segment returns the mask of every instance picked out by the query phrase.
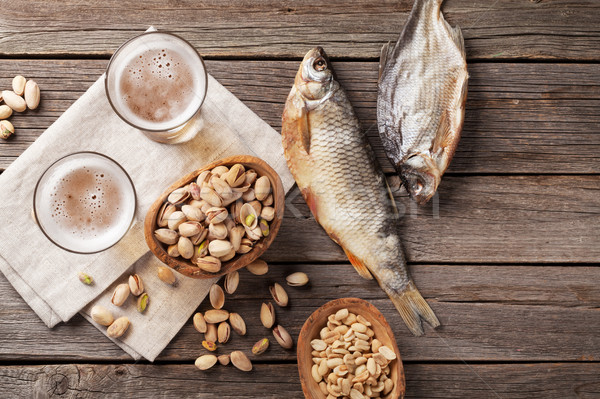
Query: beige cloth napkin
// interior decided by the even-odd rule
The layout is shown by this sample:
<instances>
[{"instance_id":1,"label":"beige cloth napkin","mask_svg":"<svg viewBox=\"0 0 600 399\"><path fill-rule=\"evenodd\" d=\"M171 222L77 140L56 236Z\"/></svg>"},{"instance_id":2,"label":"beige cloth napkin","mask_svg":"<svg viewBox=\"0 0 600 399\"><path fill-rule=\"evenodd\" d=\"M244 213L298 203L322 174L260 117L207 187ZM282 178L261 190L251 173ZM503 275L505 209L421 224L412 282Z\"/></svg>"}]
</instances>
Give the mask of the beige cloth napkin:
<instances>
[{"instance_id":1,"label":"beige cloth napkin","mask_svg":"<svg viewBox=\"0 0 600 399\"><path fill-rule=\"evenodd\" d=\"M116 343L137 359L140 355L152 361L175 335L207 294L210 282L189 279L179 276L180 284L175 290L155 280L155 266L161 263L149 254L143 235L143 219L148 208L164 189L181 176L210 162L226 156L241 154L255 155L265 160L279 173L286 191L295 183L287 168L282 149L280 135L213 78L209 76L207 96L199 117L200 133L188 143L167 145L154 142L116 116L109 104L104 91L104 77L99 79L0 176L0 265L0 269L23 298L49 327L68 320L90 303L108 304L112 286L125 281L132 268L142 275L150 297L147 314L138 315L132 298L122 309L107 305L116 315L127 315L132 322L131 330ZM55 247L41 232L30 215L34 187L41 174L53 161L67 154L83 150L96 151L107 155L119 162L130 175L135 185L138 203L134 225L124 238L115 246L101 253L89 255L73 254ZM80 270L94 277L95 284L88 287L79 281L77 275ZM89 312L89 305L83 312L84 316Z\"/></svg>"}]
</instances>

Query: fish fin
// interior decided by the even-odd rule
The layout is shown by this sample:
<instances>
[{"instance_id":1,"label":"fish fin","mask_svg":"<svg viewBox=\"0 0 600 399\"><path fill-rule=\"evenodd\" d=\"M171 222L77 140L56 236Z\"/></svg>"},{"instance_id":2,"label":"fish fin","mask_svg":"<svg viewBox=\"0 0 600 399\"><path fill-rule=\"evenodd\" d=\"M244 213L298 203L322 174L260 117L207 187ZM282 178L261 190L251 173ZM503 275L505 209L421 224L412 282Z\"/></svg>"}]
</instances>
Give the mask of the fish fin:
<instances>
[{"instance_id":1,"label":"fish fin","mask_svg":"<svg viewBox=\"0 0 600 399\"><path fill-rule=\"evenodd\" d=\"M440 323L434 312L415 286L412 279L401 293L388 289L386 291L397 309L406 325L413 335L419 336L424 334L421 318L427 322L434 328L438 327Z\"/></svg>"},{"instance_id":2,"label":"fish fin","mask_svg":"<svg viewBox=\"0 0 600 399\"><path fill-rule=\"evenodd\" d=\"M306 155L310 154L310 132L308 120L308 111L305 102L295 93L291 93L284 109L284 113L282 119L282 133L284 133L284 145L299 147L296 143L301 143L300 147Z\"/></svg>"},{"instance_id":3,"label":"fish fin","mask_svg":"<svg viewBox=\"0 0 600 399\"><path fill-rule=\"evenodd\" d=\"M374 279L372 275L365 264L359 259L349 251L343 247L342 247L351 264L353 265L355 269L361 277L362 277L369 280Z\"/></svg>"},{"instance_id":4,"label":"fish fin","mask_svg":"<svg viewBox=\"0 0 600 399\"><path fill-rule=\"evenodd\" d=\"M318 215L317 199L310 188L305 188L301 190L303 196L313 215L317 221L319 220Z\"/></svg>"},{"instance_id":5,"label":"fish fin","mask_svg":"<svg viewBox=\"0 0 600 399\"><path fill-rule=\"evenodd\" d=\"M464 42L464 38L461 30L459 26L452 27L445 19L440 10L440 18L443 22L446 28L452 39L461 53L462 57L466 59L466 52Z\"/></svg>"},{"instance_id":6,"label":"fish fin","mask_svg":"<svg viewBox=\"0 0 600 399\"><path fill-rule=\"evenodd\" d=\"M378 81L381 81L381 77L386 66L388 60L393 52L395 46L390 46L391 42L388 41L388 43L384 44L381 50L380 60L379 65L379 70Z\"/></svg>"}]
</instances>

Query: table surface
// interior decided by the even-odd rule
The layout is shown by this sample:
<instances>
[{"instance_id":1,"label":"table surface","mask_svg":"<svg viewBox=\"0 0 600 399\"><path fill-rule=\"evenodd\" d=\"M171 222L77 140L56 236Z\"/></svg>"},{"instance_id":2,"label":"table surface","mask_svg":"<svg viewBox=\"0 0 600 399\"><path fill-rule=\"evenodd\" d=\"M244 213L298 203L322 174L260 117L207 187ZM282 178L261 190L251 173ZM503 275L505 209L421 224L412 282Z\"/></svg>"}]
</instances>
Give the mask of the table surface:
<instances>
[{"instance_id":1,"label":"table surface","mask_svg":"<svg viewBox=\"0 0 600 399\"><path fill-rule=\"evenodd\" d=\"M410 335L393 306L374 281L360 279L343 254L315 222L297 191L291 191L282 230L265 258L271 264L268 276L258 277L242 271L240 288L225 306L246 316L248 337L234 337L224 350L248 350L257 339L270 334L258 322L259 304L269 298L267 286L293 271L304 270L311 278L310 286L289 290L291 307L277 310L279 321L296 337L303 322L316 307L337 297L355 296L369 300L381 310L392 326L405 364L408 397L530 398L598 397L600 393L600 191L600 1L503 0L487 1L447 0L443 8L448 21L463 28L471 76L464 129L457 153L433 203L417 208L401 189L396 193L399 206L406 211L402 223L402 236L415 282L443 324L419 338ZM376 81L380 46L398 37L412 5L412 1L320 1L188 0L22 1L0 0L0 87L7 88L16 73L37 80L43 92L40 109L10 118L18 131L11 140L0 142L0 168L6 168L98 78L117 45L152 25L184 36L206 57L208 71L278 131L283 105L302 55L312 46L322 45L331 56L333 64L386 171L392 174L375 129ZM294 353L274 345L255 361L254 372L244 373L228 366L201 373L192 364L202 352L201 337L188 322L155 363L135 362L81 317L48 330L1 275L0 280L0 396L49 396L88 397L103 393L110 397L212 397L302 398Z\"/></svg>"}]
</instances>

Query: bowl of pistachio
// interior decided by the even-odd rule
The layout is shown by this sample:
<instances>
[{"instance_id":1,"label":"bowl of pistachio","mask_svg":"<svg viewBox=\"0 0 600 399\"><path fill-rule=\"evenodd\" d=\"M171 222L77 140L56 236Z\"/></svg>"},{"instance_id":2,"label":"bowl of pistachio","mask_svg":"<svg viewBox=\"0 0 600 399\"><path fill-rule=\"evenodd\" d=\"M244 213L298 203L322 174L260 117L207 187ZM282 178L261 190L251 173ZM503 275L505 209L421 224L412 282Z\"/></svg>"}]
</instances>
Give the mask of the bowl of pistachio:
<instances>
[{"instance_id":1,"label":"bowl of pistachio","mask_svg":"<svg viewBox=\"0 0 600 399\"><path fill-rule=\"evenodd\" d=\"M146 215L144 226L145 239L152 253L166 265L186 276L194 278L210 278L220 276L244 267L259 257L273 242L282 222L284 210L284 190L278 174L264 161L252 156L240 155L222 159L211 163L182 177L165 190L151 206Z\"/></svg>"}]
</instances>

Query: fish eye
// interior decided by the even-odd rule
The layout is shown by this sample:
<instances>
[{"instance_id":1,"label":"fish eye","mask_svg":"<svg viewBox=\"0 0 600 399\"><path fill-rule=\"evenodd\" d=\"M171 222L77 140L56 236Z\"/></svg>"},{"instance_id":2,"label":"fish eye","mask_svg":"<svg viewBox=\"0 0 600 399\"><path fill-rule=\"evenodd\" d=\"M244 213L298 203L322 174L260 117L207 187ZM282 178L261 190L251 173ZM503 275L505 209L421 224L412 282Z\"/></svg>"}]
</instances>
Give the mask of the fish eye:
<instances>
[{"instance_id":1,"label":"fish eye","mask_svg":"<svg viewBox=\"0 0 600 399\"><path fill-rule=\"evenodd\" d=\"M314 63L313 64L313 68L317 71L322 71L326 69L327 69L327 65L326 61L322 58L321 57L317 59L316 59Z\"/></svg>"}]
</instances>

